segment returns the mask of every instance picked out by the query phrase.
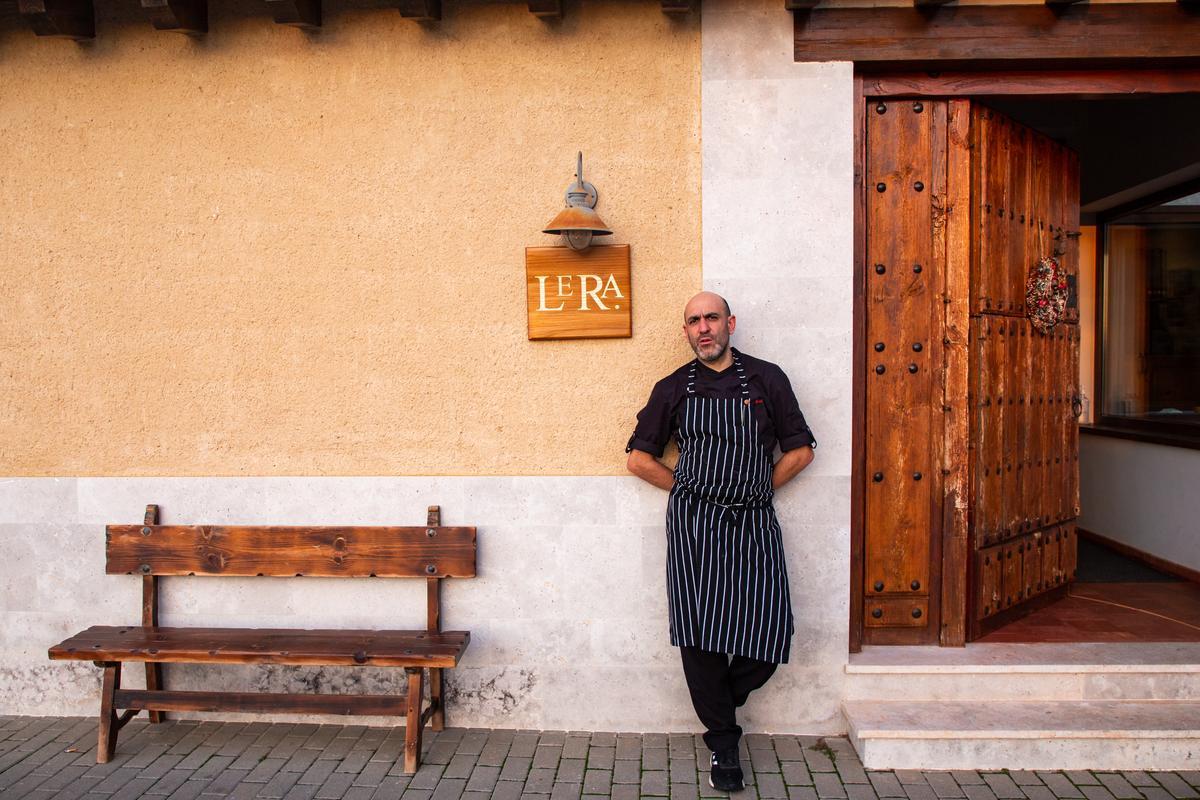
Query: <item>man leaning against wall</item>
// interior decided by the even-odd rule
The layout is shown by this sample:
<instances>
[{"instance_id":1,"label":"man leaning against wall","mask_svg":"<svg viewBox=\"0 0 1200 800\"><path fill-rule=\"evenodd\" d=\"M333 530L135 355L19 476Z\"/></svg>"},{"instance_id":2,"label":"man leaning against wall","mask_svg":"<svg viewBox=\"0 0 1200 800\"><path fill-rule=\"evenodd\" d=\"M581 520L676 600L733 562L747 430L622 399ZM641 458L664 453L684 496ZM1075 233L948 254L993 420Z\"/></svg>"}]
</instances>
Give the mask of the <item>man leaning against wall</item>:
<instances>
[{"instance_id":1,"label":"man leaning against wall","mask_svg":"<svg viewBox=\"0 0 1200 800\"><path fill-rule=\"evenodd\" d=\"M798 475L813 459L814 441L787 377L778 366L740 352L729 345L737 322L726 301L715 293L701 292L686 303L683 331L697 357L655 384L627 447L629 471L667 492L667 584L670 642L680 650L685 680L712 754L710 785L730 793L744 788L738 746L742 732L735 712L788 658L794 628L781 532L772 503L774 491ZM670 437L675 436L680 458L673 472L659 460ZM783 455L773 461L777 444Z\"/></svg>"}]
</instances>

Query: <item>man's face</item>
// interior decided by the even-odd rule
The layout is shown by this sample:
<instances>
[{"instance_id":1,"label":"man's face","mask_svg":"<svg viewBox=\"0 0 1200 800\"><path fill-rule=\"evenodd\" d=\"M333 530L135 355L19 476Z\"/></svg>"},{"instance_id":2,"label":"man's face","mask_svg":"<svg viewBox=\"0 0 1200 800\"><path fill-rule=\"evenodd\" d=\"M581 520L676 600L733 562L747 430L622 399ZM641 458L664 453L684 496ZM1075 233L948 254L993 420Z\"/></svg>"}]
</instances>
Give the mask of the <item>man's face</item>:
<instances>
[{"instance_id":1,"label":"man's face","mask_svg":"<svg viewBox=\"0 0 1200 800\"><path fill-rule=\"evenodd\" d=\"M736 326L736 318L727 313L724 301L716 295L704 293L692 299L685 309L684 330L690 345L697 356L702 362L711 363L720 359L725 353L729 345L729 339Z\"/></svg>"}]
</instances>

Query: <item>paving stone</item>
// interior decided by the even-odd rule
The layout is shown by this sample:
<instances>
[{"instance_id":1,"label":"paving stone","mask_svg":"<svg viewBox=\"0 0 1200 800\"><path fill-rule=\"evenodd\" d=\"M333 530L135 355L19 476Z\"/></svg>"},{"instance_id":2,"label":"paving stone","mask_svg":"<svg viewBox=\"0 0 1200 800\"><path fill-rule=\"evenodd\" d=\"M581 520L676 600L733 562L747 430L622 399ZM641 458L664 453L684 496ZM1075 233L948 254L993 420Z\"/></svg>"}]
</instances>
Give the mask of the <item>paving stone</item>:
<instances>
[{"instance_id":1,"label":"paving stone","mask_svg":"<svg viewBox=\"0 0 1200 800\"><path fill-rule=\"evenodd\" d=\"M788 796L786 786L782 774L774 772L765 772L756 776L756 787L760 798L773 798L786 799Z\"/></svg>"},{"instance_id":2,"label":"paving stone","mask_svg":"<svg viewBox=\"0 0 1200 800\"><path fill-rule=\"evenodd\" d=\"M936 796L931 787L924 781L918 784L903 784L906 795L910 800L936 800Z\"/></svg>"},{"instance_id":3,"label":"paving stone","mask_svg":"<svg viewBox=\"0 0 1200 800\"><path fill-rule=\"evenodd\" d=\"M1028 785L1021 788L1029 800L1057 800L1053 792L1047 787L1043 785L1034 786Z\"/></svg>"},{"instance_id":4,"label":"paving stone","mask_svg":"<svg viewBox=\"0 0 1200 800\"><path fill-rule=\"evenodd\" d=\"M539 744L533 758L532 766L535 768L556 768L562 756L562 747L555 745L547 745Z\"/></svg>"},{"instance_id":5,"label":"paving stone","mask_svg":"<svg viewBox=\"0 0 1200 800\"><path fill-rule=\"evenodd\" d=\"M582 784L586 767L586 761L581 758L574 758L570 759L564 757L559 763L556 775L556 782L569 783L577 783Z\"/></svg>"},{"instance_id":6,"label":"paving stone","mask_svg":"<svg viewBox=\"0 0 1200 800\"><path fill-rule=\"evenodd\" d=\"M902 785L896 776L892 772L872 771L867 774L878 796L882 798L899 798L907 796Z\"/></svg>"},{"instance_id":7,"label":"paving stone","mask_svg":"<svg viewBox=\"0 0 1200 800\"><path fill-rule=\"evenodd\" d=\"M1184 781L1195 787L1200 787L1200 771L1192 770L1185 770L1177 773ZM1132 780L1130 781L1135 785L1143 785ZM1143 776L1145 773L1136 773Z\"/></svg>"},{"instance_id":8,"label":"paving stone","mask_svg":"<svg viewBox=\"0 0 1200 800\"><path fill-rule=\"evenodd\" d=\"M305 771L298 781L299 784L310 785L323 785L324 783L336 769L338 762L330 759L318 759Z\"/></svg>"},{"instance_id":9,"label":"paving stone","mask_svg":"<svg viewBox=\"0 0 1200 800\"><path fill-rule=\"evenodd\" d=\"M352 785L359 786L377 787L382 783L387 775L392 764L384 761L370 761L364 769L357 774Z\"/></svg>"},{"instance_id":10,"label":"paving stone","mask_svg":"<svg viewBox=\"0 0 1200 800\"><path fill-rule=\"evenodd\" d=\"M1142 795L1123 775L1116 773L1102 773L1094 773L1102 785L1110 791L1112 795L1120 800L1142 800Z\"/></svg>"},{"instance_id":11,"label":"paving stone","mask_svg":"<svg viewBox=\"0 0 1200 800\"><path fill-rule=\"evenodd\" d=\"M1091 772L1087 771L1076 770L1074 771L1065 771L1063 774L1073 783L1078 786L1091 785L1100 785L1099 782Z\"/></svg>"},{"instance_id":12,"label":"paving stone","mask_svg":"<svg viewBox=\"0 0 1200 800\"><path fill-rule=\"evenodd\" d=\"M500 767L496 766L478 765L470 776L466 789L467 792L482 792L490 795L496 784L500 771Z\"/></svg>"},{"instance_id":13,"label":"paving stone","mask_svg":"<svg viewBox=\"0 0 1200 800\"><path fill-rule=\"evenodd\" d=\"M121 767L114 771L91 790L98 793L105 793L109 794L114 793L131 780L137 777L139 770L135 768Z\"/></svg>"},{"instance_id":14,"label":"paving stone","mask_svg":"<svg viewBox=\"0 0 1200 800\"><path fill-rule=\"evenodd\" d=\"M406 790L402 796L402 800L430 800L433 791L427 790L416 790L411 788Z\"/></svg>"},{"instance_id":15,"label":"paving stone","mask_svg":"<svg viewBox=\"0 0 1200 800\"><path fill-rule=\"evenodd\" d=\"M270 749L269 747L260 745L252 745L245 748L229 768L239 770L249 770L254 768L259 762L265 758Z\"/></svg>"},{"instance_id":16,"label":"paving stone","mask_svg":"<svg viewBox=\"0 0 1200 800\"><path fill-rule=\"evenodd\" d=\"M514 781L504 780L499 780L491 793L491 800L519 800L523 790L523 780Z\"/></svg>"},{"instance_id":17,"label":"paving stone","mask_svg":"<svg viewBox=\"0 0 1200 800\"><path fill-rule=\"evenodd\" d=\"M582 794L600 794L607 795L611 793L613 782L612 770L594 769L588 768L584 775L582 790Z\"/></svg>"},{"instance_id":18,"label":"paving stone","mask_svg":"<svg viewBox=\"0 0 1200 800\"><path fill-rule=\"evenodd\" d=\"M340 773L332 772L313 797L317 800L339 800L352 787L353 776L346 773ZM457 800L456 794L453 800Z\"/></svg>"},{"instance_id":19,"label":"paving stone","mask_svg":"<svg viewBox=\"0 0 1200 800\"><path fill-rule=\"evenodd\" d=\"M994 794L1001 800L1018 800L1025 797L1020 788L1009 775L1002 773L984 773L983 778Z\"/></svg>"},{"instance_id":20,"label":"paving stone","mask_svg":"<svg viewBox=\"0 0 1200 800\"><path fill-rule=\"evenodd\" d=\"M645 796L665 796L669 795L669 773L663 770L643 770L641 777L641 794Z\"/></svg>"},{"instance_id":21,"label":"paving stone","mask_svg":"<svg viewBox=\"0 0 1200 800\"><path fill-rule=\"evenodd\" d=\"M817 746L805 746L803 750L806 763L810 771L815 772L835 772L836 768L829 756L827 750Z\"/></svg>"},{"instance_id":22,"label":"paving stone","mask_svg":"<svg viewBox=\"0 0 1200 800\"><path fill-rule=\"evenodd\" d=\"M644 733L642 736L643 749L665 749L668 745L668 738L666 734L658 733Z\"/></svg>"},{"instance_id":23,"label":"paving stone","mask_svg":"<svg viewBox=\"0 0 1200 800\"><path fill-rule=\"evenodd\" d=\"M918 770L896 769L894 774L901 784L906 786L910 784L927 785L927 782L922 772Z\"/></svg>"},{"instance_id":24,"label":"paving stone","mask_svg":"<svg viewBox=\"0 0 1200 800\"><path fill-rule=\"evenodd\" d=\"M669 797L673 800L698 800L698 786L693 782L691 783L672 783L670 786L670 792Z\"/></svg>"},{"instance_id":25,"label":"paving stone","mask_svg":"<svg viewBox=\"0 0 1200 800\"><path fill-rule=\"evenodd\" d=\"M457 753L445 768L443 776L447 778L468 778L476 767L478 758L477 754L465 753Z\"/></svg>"},{"instance_id":26,"label":"paving stone","mask_svg":"<svg viewBox=\"0 0 1200 800\"><path fill-rule=\"evenodd\" d=\"M1113 796L1109 790L1102 785L1083 785L1080 788L1088 800L1113 800Z\"/></svg>"},{"instance_id":27,"label":"paving stone","mask_svg":"<svg viewBox=\"0 0 1200 800\"><path fill-rule=\"evenodd\" d=\"M615 747L596 746L594 742L589 749L587 756L587 763L589 768L600 769L613 769L615 758Z\"/></svg>"},{"instance_id":28,"label":"paving stone","mask_svg":"<svg viewBox=\"0 0 1200 800\"><path fill-rule=\"evenodd\" d=\"M265 758L253 767L243 780L250 783L267 783L282 767L286 763L285 759L273 759Z\"/></svg>"},{"instance_id":29,"label":"paving stone","mask_svg":"<svg viewBox=\"0 0 1200 800\"><path fill-rule=\"evenodd\" d=\"M856 756L839 756L835 763L838 772L844 784L870 784L865 770Z\"/></svg>"},{"instance_id":30,"label":"paving stone","mask_svg":"<svg viewBox=\"0 0 1200 800\"><path fill-rule=\"evenodd\" d=\"M642 753L642 770L659 771L669 769L669 751L664 748L652 748L650 749L644 749Z\"/></svg>"},{"instance_id":31,"label":"paving stone","mask_svg":"<svg viewBox=\"0 0 1200 800\"><path fill-rule=\"evenodd\" d=\"M415 774L409 778L408 790L434 790L441 779L445 768L444 765L422 763ZM403 765L397 762L401 769Z\"/></svg>"},{"instance_id":32,"label":"paving stone","mask_svg":"<svg viewBox=\"0 0 1200 800\"><path fill-rule=\"evenodd\" d=\"M147 791L147 795L168 795L187 782L189 775L188 771L176 770L172 770L163 776Z\"/></svg>"},{"instance_id":33,"label":"paving stone","mask_svg":"<svg viewBox=\"0 0 1200 800\"><path fill-rule=\"evenodd\" d=\"M1131 784L1136 787L1141 786L1149 786L1153 787L1158 785L1150 775L1143 771L1125 771L1120 774ZM1178 772L1177 774L1187 780L1187 773L1183 772Z\"/></svg>"},{"instance_id":34,"label":"paving stone","mask_svg":"<svg viewBox=\"0 0 1200 800\"><path fill-rule=\"evenodd\" d=\"M1057 798L1070 799L1083 798L1083 794L1067 776L1059 772L1038 771L1034 772L1052 792Z\"/></svg>"},{"instance_id":35,"label":"paving stone","mask_svg":"<svg viewBox=\"0 0 1200 800\"><path fill-rule=\"evenodd\" d=\"M1169 772L1151 772L1151 776L1166 790L1174 797L1179 799L1200 797L1196 789L1191 786L1179 776Z\"/></svg>"},{"instance_id":36,"label":"paving stone","mask_svg":"<svg viewBox=\"0 0 1200 800\"><path fill-rule=\"evenodd\" d=\"M928 771L921 773L938 798L962 798L966 796L955 778L948 772L937 772Z\"/></svg>"},{"instance_id":37,"label":"paving stone","mask_svg":"<svg viewBox=\"0 0 1200 800\"><path fill-rule=\"evenodd\" d=\"M789 800L818 800L815 788L811 786L787 786L788 792Z\"/></svg>"},{"instance_id":38,"label":"paving stone","mask_svg":"<svg viewBox=\"0 0 1200 800\"><path fill-rule=\"evenodd\" d=\"M849 800L878 800L878 796L870 783L864 784L846 784L845 786Z\"/></svg>"},{"instance_id":39,"label":"paving stone","mask_svg":"<svg viewBox=\"0 0 1200 800\"><path fill-rule=\"evenodd\" d=\"M968 785L962 787L964 793L969 800L996 800L996 795L989 785Z\"/></svg>"},{"instance_id":40,"label":"paving stone","mask_svg":"<svg viewBox=\"0 0 1200 800\"><path fill-rule=\"evenodd\" d=\"M642 752L642 743L640 738L628 737L618 737L616 742L615 751L615 757L617 760L640 759Z\"/></svg>"},{"instance_id":41,"label":"paving stone","mask_svg":"<svg viewBox=\"0 0 1200 800\"><path fill-rule=\"evenodd\" d=\"M466 784L466 779L447 778L443 778L434 789L430 800L458 800L465 788Z\"/></svg>"},{"instance_id":42,"label":"paving stone","mask_svg":"<svg viewBox=\"0 0 1200 800\"><path fill-rule=\"evenodd\" d=\"M264 785L260 791L258 796L268 798L282 798L296 785L300 777L300 773L279 771Z\"/></svg>"},{"instance_id":43,"label":"paving stone","mask_svg":"<svg viewBox=\"0 0 1200 800\"><path fill-rule=\"evenodd\" d=\"M559 782L554 784L552 792L550 796L550 800L579 800L581 793L581 784L577 783L571 783Z\"/></svg>"},{"instance_id":44,"label":"paving stone","mask_svg":"<svg viewBox=\"0 0 1200 800\"><path fill-rule=\"evenodd\" d=\"M613 780L614 784L640 784L641 766L639 761L619 759L615 761L613 773Z\"/></svg>"},{"instance_id":45,"label":"paving stone","mask_svg":"<svg viewBox=\"0 0 1200 800\"><path fill-rule=\"evenodd\" d=\"M813 774L813 778L816 791L819 798L846 798L847 794L843 785L835 773L829 772L818 772Z\"/></svg>"},{"instance_id":46,"label":"paving stone","mask_svg":"<svg viewBox=\"0 0 1200 800\"><path fill-rule=\"evenodd\" d=\"M478 756L486 745L489 732L484 730L473 729L464 731L455 752L462 754L470 754Z\"/></svg>"},{"instance_id":47,"label":"paving stone","mask_svg":"<svg viewBox=\"0 0 1200 800\"><path fill-rule=\"evenodd\" d=\"M226 770L217 775L205 786L203 794L225 795L231 793L241 781L247 773L243 771Z\"/></svg>"},{"instance_id":48,"label":"paving stone","mask_svg":"<svg viewBox=\"0 0 1200 800\"><path fill-rule=\"evenodd\" d=\"M372 795L372 800L399 800L409 784L409 778L402 776L386 776L375 789Z\"/></svg>"},{"instance_id":49,"label":"paving stone","mask_svg":"<svg viewBox=\"0 0 1200 800\"><path fill-rule=\"evenodd\" d=\"M540 768L535 766L530 771L525 783L523 793L544 794L548 795L552 791L556 769L552 768Z\"/></svg>"},{"instance_id":50,"label":"paving stone","mask_svg":"<svg viewBox=\"0 0 1200 800\"><path fill-rule=\"evenodd\" d=\"M586 759L590 743L590 737L568 736L565 741L563 746L562 757L565 759Z\"/></svg>"}]
</instances>

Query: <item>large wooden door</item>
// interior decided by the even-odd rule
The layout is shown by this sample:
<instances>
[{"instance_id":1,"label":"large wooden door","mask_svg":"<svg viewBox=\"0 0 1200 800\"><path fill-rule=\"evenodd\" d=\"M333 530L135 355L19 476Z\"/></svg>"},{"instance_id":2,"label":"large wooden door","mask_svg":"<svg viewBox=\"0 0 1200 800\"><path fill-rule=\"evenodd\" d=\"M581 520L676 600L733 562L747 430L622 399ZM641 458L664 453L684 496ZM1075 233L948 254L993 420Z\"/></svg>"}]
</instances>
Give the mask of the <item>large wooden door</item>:
<instances>
[{"instance_id":1,"label":"large wooden door","mask_svg":"<svg viewBox=\"0 0 1200 800\"><path fill-rule=\"evenodd\" d=\"M1064 277L1073 294L1078 266L1078 162L1075 154L1045 136L981 105L971 110L972 194L977 222L971 238L970 435L971 448L970 575L969 632L972 639L1063 594L1074 575L1076 559L1075 519L1078 514L1078 457L1077 436L1079 332L1076 303L1069 303L1067 319L1045 334L1036 331L1026 315L1025 285L1029 268L1043 255L1055 255L1068 274Z\"/></svg>"},{"instance_id":2,"label":"large wooden door","mask_svg":"<svg viewBox=\"0 0 1200 800\"><path fill-rule=\"evenodd\" d=\"M1075 155L1045 137L969 100L871 99L865 110L863 306L866 310L863 367L863 521L860 584L863 642L878 644L963 643L1028 610L1039 599L1060 594L1073 575L1078 498L1075 411L1078 376L1077 313L1044 336L1025 318L1024 277L1039 255L1057 252L1075 280L1078 217L1078 170Z\"/></svg>"}]
</instances>

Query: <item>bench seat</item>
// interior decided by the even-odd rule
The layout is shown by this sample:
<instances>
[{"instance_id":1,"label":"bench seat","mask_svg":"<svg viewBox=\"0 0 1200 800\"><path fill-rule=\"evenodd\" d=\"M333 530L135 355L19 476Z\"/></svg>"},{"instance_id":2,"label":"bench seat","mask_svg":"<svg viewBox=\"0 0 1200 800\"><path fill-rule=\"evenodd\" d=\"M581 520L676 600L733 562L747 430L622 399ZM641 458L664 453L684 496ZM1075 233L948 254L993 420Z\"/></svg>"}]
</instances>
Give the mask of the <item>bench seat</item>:
<instances>
[{"instance_id":1,"label":"bench seat","mask_svg":"<svg viewBox=\"0 0 1200 800\"><path fill-rule=\"evenodd\" d=\"M125 661L175 663L268 663L294 665L313 665L452 668L457 665L469 643L470 633L465 631L432 632L428 631L291 629L192 628L124 626L93 626L50 648L48 657L57 660Z\"/></svg>"}]
</instances>

